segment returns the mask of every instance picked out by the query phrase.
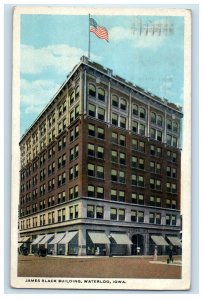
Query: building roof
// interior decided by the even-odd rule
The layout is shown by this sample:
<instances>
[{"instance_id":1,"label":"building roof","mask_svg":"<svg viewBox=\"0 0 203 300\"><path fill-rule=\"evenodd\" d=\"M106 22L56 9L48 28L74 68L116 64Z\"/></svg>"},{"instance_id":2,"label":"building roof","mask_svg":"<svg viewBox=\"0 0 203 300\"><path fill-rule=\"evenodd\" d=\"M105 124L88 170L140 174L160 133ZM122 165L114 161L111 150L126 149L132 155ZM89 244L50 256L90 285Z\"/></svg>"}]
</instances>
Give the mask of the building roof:
<instances>
[{"instance_id":1,"label":"building roof","mask_svg":"<svg viewBox=\"0 0 203 300\"><path fill-rule=\"evenodd\" d=\"M26 131L21 137L20 142L21 143L28 134L31 129L40 119L51 105L56 100L57 96L59 96L63 89L69 81L76 71L81 65L85 65L88 66L118 82L118 83L122 84L131 89L134 91L139 93L147 98L152 100L179 113L181 116L182 114L182 107L170 102L166 99L165 98L161 98L142 88L136 85L129 81L127 81L123 78L117 75L114 75L112 70L108 68L106 68L100 64L95 62L90 61L87 57L83 56L82 56L79 62L67 76L67 78L61 86L48 103L39 115Z\"/></svg>"}]
</instances>

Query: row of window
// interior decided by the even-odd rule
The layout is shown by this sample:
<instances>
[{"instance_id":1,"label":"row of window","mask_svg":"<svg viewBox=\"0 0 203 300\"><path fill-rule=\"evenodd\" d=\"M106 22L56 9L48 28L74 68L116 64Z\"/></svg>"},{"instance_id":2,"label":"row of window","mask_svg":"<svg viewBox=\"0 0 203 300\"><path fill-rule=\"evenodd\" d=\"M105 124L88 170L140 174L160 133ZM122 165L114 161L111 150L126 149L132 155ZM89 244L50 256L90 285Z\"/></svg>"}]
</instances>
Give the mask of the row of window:
<instances>
[{"instance_id":1,"label":"row of window","mask_svg":"<svg viewBox=\"0 0 203 300\"><path fill-rule=\"evenodd\" d=\"M89 218L104 219L104 207L102 206L88 205L87 208L87 217ZM125 221L126 219L126 213L125 209L111 207L110 210L110 220L115 221ZM164 220L163 221L161 213L157 213L151 212L149 214L149 223L152 224L156 224L160 225L163 224ZM144 211L131 210L131 220L132 222L136 222L143 223L144 221ZM165 219L165 225L177 226L176 225L176 216L174 215L166 214Z\"/></svg>"},{"instance_id":2,"label":"row of window","mask_svg":"<svg viewBox=\"0 0 203 300\"><path fill-rule=\"evenodd\" d=\"M106 98L106 93L104 89L100 88L101 87L97 88L96 87L95 85L90 83L89 86L89 94L92 98L96 98L101 101L105 102ZM113 94L111 96L111 103L113 108L118 109L124 112L127 111L127 100L121 97L120 99L117 95ZM147 117L147 110L143 107L133 103L132 106L132 116L145 120ZM154 112L150 112L150 119L151 123L155 124L160 127L163 127L164 121L163 123L164 118L161 115ZM170 120L172 119L167 119L166 121L168 130L171 130L176 133L178 132L178 123L175 121ZM96 111L95 105L89 104L89 114L91 115L90 110L91 111L95 114L91 116L95 117L96 116ZM104 109L102 113L104 116L105 114Z\"/></svg>"}]
</instances>

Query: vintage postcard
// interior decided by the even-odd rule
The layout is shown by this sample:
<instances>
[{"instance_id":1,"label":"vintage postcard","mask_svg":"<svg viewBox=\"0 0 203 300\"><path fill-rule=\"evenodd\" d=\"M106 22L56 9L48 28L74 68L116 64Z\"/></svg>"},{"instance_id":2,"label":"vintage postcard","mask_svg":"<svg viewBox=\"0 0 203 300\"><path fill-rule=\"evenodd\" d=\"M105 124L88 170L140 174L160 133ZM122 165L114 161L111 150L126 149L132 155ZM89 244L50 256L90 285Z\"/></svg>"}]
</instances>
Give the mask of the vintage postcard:
<instances>
[{"instance_id":1,"label":"vintage postcard","mask_svg":"<svg viewBox=\"0 0 203 300\"><path fill-rule=\"evenodd\" d=\"M190 197L191 185L190 171L191 167L191 116L191 11L182 9L154 9L70 7L15 7L13 17L13 101L12 134L12 187L11 286L15 288L154 290L185 290L190 288L190 260L191 246L190 225L191 201Z\"/></svg>"}]
</instances>

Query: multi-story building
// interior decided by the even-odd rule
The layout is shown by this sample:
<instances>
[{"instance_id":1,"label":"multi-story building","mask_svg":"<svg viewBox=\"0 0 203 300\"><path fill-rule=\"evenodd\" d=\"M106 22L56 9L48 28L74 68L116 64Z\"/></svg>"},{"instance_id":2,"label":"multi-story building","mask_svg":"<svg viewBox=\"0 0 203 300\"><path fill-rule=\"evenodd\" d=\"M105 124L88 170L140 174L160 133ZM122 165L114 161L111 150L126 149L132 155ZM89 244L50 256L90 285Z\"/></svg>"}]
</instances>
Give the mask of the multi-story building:
<instances>
[{"instance_id":1,"label":"multi-story building","mask_svg":"<svg viewBox=\"0 0 203 300\"><path fill-rule=\"evenodd\" d=\"M82 57L80 63L75 67L59 90L21 139L20 144L21 159L20 182L19 229L20 234L19 246L26 242L32 254L40 247L48 248L48 253L69 255L118 254L124 255L147 254L153 254L156 244L159 252L164 254L168 245L181 246L179 238L180 230L180 203L181 119L183 115L181 108L142 89L113 74L112 70L104 68L100 65L89 61L86 57Z\"/></svg>"}]
</instances>

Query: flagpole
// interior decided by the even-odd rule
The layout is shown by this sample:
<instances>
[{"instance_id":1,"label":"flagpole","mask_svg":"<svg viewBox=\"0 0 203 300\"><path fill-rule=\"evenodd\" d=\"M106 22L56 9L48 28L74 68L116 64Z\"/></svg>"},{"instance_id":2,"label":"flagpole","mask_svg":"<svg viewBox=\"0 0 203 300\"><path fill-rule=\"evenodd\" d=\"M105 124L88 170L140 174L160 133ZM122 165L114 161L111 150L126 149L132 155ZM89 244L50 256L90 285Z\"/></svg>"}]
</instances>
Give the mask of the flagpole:
<instances>
[{"instance_id":1,"label":"flagpole","mask_svg":"<svg viewBox=\"0 0 203 300\"><path fill-rule=\"evenodd\" d=\"M88 58L90 61L90 13L89 15L89 25L88 29L89 35L88 48Z\"/></svg>"}]
</instances>

